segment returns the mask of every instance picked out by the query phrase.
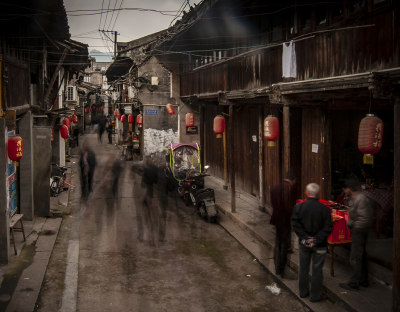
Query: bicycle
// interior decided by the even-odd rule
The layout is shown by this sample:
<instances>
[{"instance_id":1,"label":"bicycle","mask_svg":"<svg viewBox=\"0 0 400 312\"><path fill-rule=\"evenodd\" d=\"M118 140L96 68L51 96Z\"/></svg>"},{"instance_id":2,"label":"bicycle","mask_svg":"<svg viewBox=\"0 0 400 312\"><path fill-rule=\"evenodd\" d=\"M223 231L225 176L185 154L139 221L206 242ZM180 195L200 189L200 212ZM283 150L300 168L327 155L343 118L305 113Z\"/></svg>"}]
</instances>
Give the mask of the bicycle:
<instances>
[{"instance_id":1,"label":"bicycle","mask_svg":"<svg viewBox=\"0 0 400 312\"><path fill-rule=\"evenodd\" d=\"M55 197L62 192L65 188L66 173L67 169L66 167L60 166L56 164L52 164L52 173L54 173L55 169L57 170L57 175L54 174L50 177L50 196Z\"/></svg>"}]
</instances>

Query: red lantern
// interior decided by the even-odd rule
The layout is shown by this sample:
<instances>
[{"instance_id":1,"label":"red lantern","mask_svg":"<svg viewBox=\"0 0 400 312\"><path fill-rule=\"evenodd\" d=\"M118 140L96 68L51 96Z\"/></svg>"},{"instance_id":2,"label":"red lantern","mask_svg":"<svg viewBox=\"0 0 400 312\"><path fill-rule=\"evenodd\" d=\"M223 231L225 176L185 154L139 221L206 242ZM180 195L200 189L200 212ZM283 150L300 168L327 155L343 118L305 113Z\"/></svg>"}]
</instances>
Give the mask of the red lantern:
<instances>
[{"instance_id":1,"label":"red lantern","mask_svg":"<svg viewBox=\"0 0 400 312\"><path fill-rule=\"evenodd\" d=\"M84 111L85 113L89 113L89 108L85 108Z\"/></svg>"},{"instance_id":2,"label":"red lantern","mask_svg":"<svg viewBox=\"0 0 400 312\"><path fill-rule=\"evenodd\" d=\"M61 136L63 139L67 139L69 136L69 132L68 128L65 124L61 126L60 131Z\"/></svg>"},{"instance_id":3,"label":"red lantern","mask_svg":"<svg viewBox=\"0 0 400 312\"><path fill-rule=\"evenodd\" d=\"M118 111L118 114L116 116L118 120L121 120L121 115Z\"/></svg>"},{"instance_id":4,"label":"red lantern","mask_svg":"<svg viewBox=\"0 0 400 312\"><path fill-rule=\"evenodd\" d=\"M194 114L192 113L187 113L185 117L186 125L186 127L193 127L194 125Z\"/></svg>"},{"instance_id":5,"label":"red lantern","mask_svg":"<svg viewBox=\"0 0 400 312\"><path fill-rule=\"evenodd\" d=\"M76 114L75 114L73 115L72 116L72 122L76 124L78 122L78 118Z\"/></svg>"},{"instance_id":6,"label":"red lantern","mask_svg":"<svg viewBox=\"0 0 400 312\"><path fill-rule=\"evenodd\" d=\"M267 146L276 146L276 142L274 142L278 139L279 135L279 121L277 117L270 115L268 115L264 120L264 136L268 141Z\"/></svg>"},{"instance_id":7,"label":"red lantern","mask_svg":"<svg viewBox=\"0 0 400 312\"><path fill-rule=\"evenodd\" d=\"M138 116L137 114L136 124L137 122L138 127L141 127L143 123L143 117L140 113Z\"/></svg>"},{"instance_id":8,"label":"red lantern","mask_svg":"<svg viewBox=\"0 0 400 312\"><path fill-rule=\"evenodd\" d=\"M13 135L8 138L7 148L8 156L12 161L18 162L22 157L23 153L23 141L21 137L17 135Z\"/></svg>"},{"instance_id":9,"label":"red lantern","mask_svg":"<svg viewBox=\"0 0 400 312\"><path fill-rule=\"evenodd\" d=\"M52 129L51 138L51 142L55 141L54 140L54 129Z\"/></svg>"},{"instance_id":10,"label":"red lantern","mask_svg":"<svg viewBox=\"0 0 400 312\"><path fill-rule=\"evenodd\" d=\"M121 116L121 122L124 123L126 119L126 115L125 114Z\"/></svg>"},{"instance_id":11,"label":"red lantern","mask_svg":"<svg viewBox=\"0 0 400 312\"><path fill-rule=\"evenodd\" d=\"M223 133L224 133L225 129L225 120L223 116L221 115L217 115L214 119L214 125L213 129L215 133L217 138L221 138Z\"/></svg>"},{"instance_id":12,"label":"red lantern","mask_svg":"<svg viewBox=\"0 0 400 312\"><path fill-rule=\"evenodd\" d=\"M373 164L373 155L378 153L382 147L383 133L384 125L382 120L376 116L372 114L367 114L367 116L362 119L359 126L358 139L358 148L364 155L363 160L364 164Z\"/></svg>"},{"instance_id":13,"label":"red lantern","mask_svg":"<svg viewBox=\"0 0 400 312\"><path fill-rule=\"evenodd\" d=\"M117 109L115 109L114 114L114 115L116 118L119 113L119 110Z\"/></svg>"},{"instance_id":14,"label":"red lantern","mask_svg":"<svg viewBox=\"0 0 400 312\"><path fill-rule=\"evenodd\" d=\"M175 112L174 108L172 104L167 104L166 107L167 112L171 115L171 116L175 114Z\"/></svg>"},{"instance_id":15,"label":"red lantern","mask_svg":"<svg viewBox=\"0 0 400 312\"><path fill-rule=\"evenodd\" d=\"M63 119L63 122L62 120L63 125L67 126L68 130L70 128L70 124L71 120L67 117Z\"/></svg>"},{"instance_id":16,"label":"red lantern","mask_svg":"<svg viewBox=\"0 0 400 312\"><path fill-rule=\"evenodd\" d=\"M134 122L134 116L131 114L129 114L128 117L128 123L131 124Z\"/></svg>"}]
</instances>

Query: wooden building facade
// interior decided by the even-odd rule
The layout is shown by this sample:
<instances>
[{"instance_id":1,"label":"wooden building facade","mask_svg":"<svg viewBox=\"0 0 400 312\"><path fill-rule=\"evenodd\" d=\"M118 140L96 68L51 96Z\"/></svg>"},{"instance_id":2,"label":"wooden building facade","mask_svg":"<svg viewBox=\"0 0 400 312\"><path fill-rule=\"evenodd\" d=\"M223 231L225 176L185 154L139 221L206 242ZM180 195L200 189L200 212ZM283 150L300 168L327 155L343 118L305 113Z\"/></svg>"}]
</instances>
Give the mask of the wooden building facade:
<instances>
[{"instance_id":1,"label":"wooden building facade","mask_svg":"<svg viewBox=\"0 0 400 312\"><path fill-rule=\"evenodd\" d=\"M200 113L200 139L204 161L211 166L211 173L225 180L231 187L250 194L258 199L260 208L269 208L269 187L281 181L290 169L297 173L298 197L302 197L306 183L315 182L321 185L321 199L335 199L348 178L357 178L363 183L374 181L375 185L393 191L393 222L387 220L386 225L393 229L394 245L393 263L399 263L400 256L399 223L400 207L400 156L397 148L400 98L400 2L392 0L347 0L331 2L286 0L269 2L252 0L207 0L188 12L172 29L174 34L162 41L157 48L160 61L179 78L180 104ZM373 166L363 164L363 156L356 145L360 120L370 112L383 119L385 129L382 150L376 155ZM280 136L275 147L268 147L263 137L263 119L271 114L279 118L280 124ZM224 162L224 143L213 134L213 118L221 113L226 119L226 157ZM400 267L393 265L394 306L400 307Z\"/></svg>"}]
</instances>

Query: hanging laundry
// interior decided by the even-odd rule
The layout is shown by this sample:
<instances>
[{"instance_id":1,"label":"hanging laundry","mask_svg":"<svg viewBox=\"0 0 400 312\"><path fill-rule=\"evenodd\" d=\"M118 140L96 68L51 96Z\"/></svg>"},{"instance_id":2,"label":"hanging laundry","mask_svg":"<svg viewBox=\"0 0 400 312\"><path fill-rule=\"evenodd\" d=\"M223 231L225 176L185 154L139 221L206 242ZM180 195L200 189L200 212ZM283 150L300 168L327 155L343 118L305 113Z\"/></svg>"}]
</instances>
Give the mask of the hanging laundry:
<instances>
[{"instance_id":1,"label":"hanging laundry","mask_svg":"<svg viewBox=\"0 0 400 312\"><path fill-rule=\"evenodd\" d=\"M296 55L295 48L295 44L292 39L292 41L283 43L282 64L282 77L287 78L296 78L297 74Z\"/></svg>"}]
</instances>

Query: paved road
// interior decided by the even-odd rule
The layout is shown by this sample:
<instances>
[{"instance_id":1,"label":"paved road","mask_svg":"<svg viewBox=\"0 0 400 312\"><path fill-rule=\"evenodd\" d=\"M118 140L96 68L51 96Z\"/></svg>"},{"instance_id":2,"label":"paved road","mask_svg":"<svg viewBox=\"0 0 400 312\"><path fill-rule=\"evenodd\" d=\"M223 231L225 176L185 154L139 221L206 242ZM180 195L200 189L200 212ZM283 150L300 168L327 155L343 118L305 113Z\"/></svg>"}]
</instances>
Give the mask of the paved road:
<instances>
[{"instance_id":1,"label":"paved road","mask_svg":"<svg viewBox=\"0 0 400 312\"><path fill-rule=\"evenodd\" d=\"M81 200L79 186L69 195L73 214L64 218L37 306L37 311L258 311L304 311L304 307L284 288L278 296L264 288L274 282L270 274L234 239L218 225L205 222L179 200L165 196L156 189L152 201L151 209L143 204L146 191L141 185L140 171L133 162L124 162L117 199L113 198L111 188L112 171L110 165L120 152L116 146L96 143L96 136L86 135L95 151L99 164L96 170L94 190L87 200ZM79 183L75 176L73 183Z\"/></svg>"}]
</instances>

